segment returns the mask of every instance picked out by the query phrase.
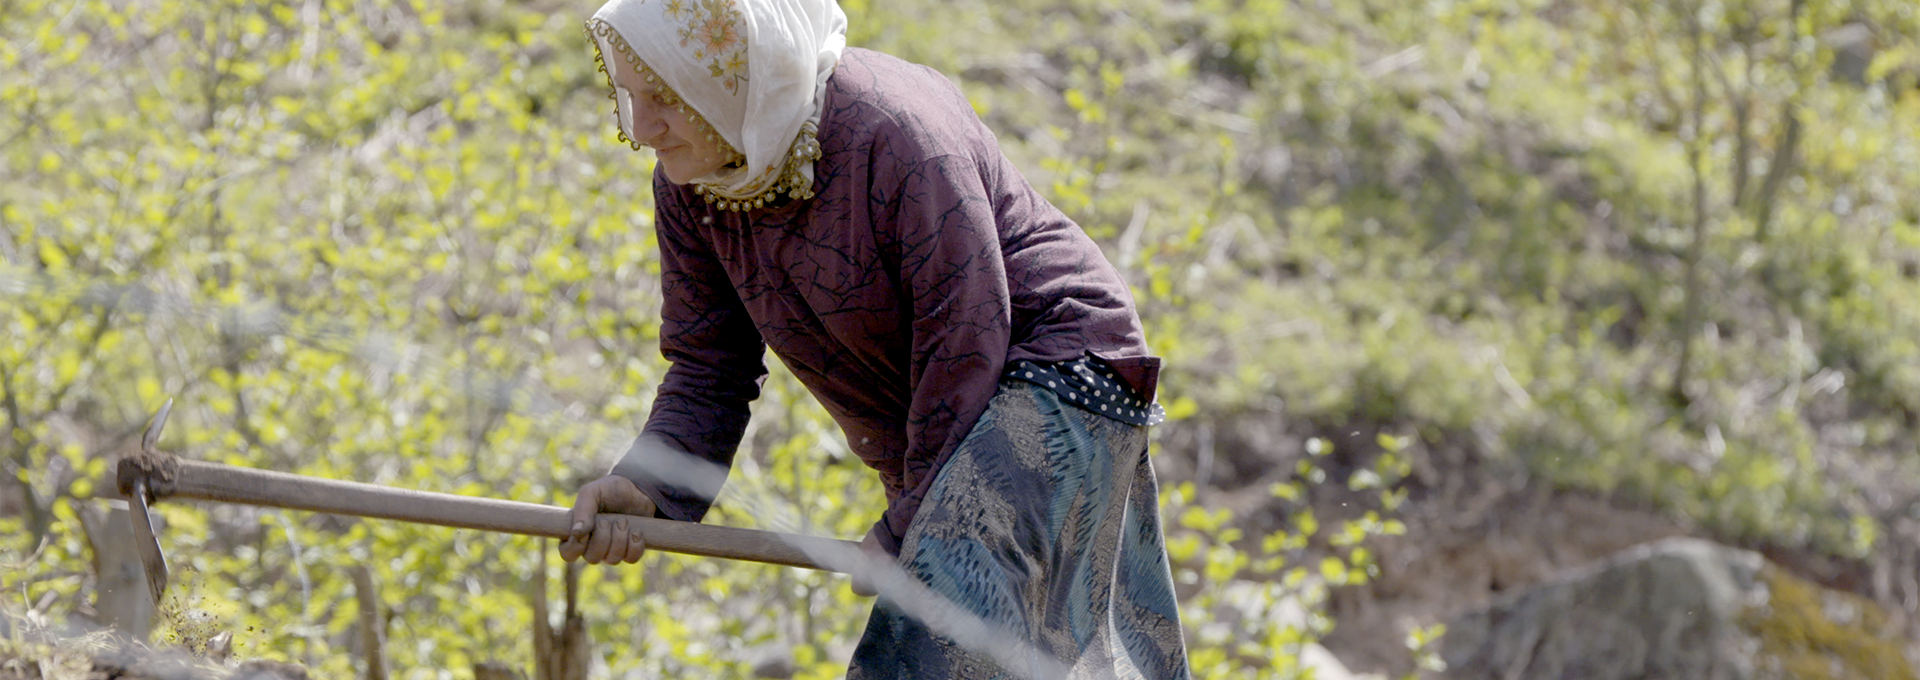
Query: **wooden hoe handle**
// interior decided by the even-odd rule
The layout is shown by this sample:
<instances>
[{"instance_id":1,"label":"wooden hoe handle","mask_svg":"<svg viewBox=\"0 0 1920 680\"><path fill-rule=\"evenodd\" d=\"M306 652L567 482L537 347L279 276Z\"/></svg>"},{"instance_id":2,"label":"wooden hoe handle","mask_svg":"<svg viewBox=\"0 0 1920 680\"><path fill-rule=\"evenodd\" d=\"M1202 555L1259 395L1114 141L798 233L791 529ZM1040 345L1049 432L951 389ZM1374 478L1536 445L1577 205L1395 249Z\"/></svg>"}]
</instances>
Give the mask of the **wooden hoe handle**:
<instances>
[{"instance_id":1,"label":"wooden hoe handle","mask_svg":"<svg viewBox=\"0 0 1920 680\"><path fill-rule=\"evenodd\" d=\"M414 490L186 460L166 456L171 460L147 462L131 474L141 475L154 499L186 498L374 518L564 539L570 534L569 508L530 503ZM621 517L642 536L648 549L846 573L860 546L851 541L677 521L601 513L598 518L600 528ZM121 482L128 485L128 464L122 463Z\"/></svg>"}]
</instances>

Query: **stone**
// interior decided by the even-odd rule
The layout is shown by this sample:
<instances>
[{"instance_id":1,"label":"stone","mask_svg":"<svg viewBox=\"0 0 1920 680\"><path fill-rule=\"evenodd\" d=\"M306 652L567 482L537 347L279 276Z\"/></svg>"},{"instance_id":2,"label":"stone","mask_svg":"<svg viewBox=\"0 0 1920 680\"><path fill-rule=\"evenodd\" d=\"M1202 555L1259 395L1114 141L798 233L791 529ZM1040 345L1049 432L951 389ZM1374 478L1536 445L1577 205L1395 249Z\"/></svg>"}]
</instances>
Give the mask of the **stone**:
<instances>
[{"instance_id":1,"label":"stone","mask_svg":"<svg viewBox=\"0 0 1920 680\"><path fill-rule=\"evenodd\" d=\"M1439 647L1450 678L1457 680L1632 680L1747 680L1847 678L1865 680L1915 680L1914 671L1883 611L1864 599L1818 588L1773 567L1757 554L1696 539L1675 538L1639 546L1451 620Z\"/></svg>"}]
</instances>

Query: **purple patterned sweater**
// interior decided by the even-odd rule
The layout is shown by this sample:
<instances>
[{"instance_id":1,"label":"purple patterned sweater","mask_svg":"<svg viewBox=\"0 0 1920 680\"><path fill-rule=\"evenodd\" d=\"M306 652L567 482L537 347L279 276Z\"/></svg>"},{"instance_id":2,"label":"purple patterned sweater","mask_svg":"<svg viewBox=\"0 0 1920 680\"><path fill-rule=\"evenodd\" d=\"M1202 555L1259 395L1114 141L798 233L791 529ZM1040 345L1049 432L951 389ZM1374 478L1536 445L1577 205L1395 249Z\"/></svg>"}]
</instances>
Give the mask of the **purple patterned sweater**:
<instances>
[{"instance_id":1,"label":"purple patterned sweater","mask_svg":"<svg viewBox=\"0 0 1920 680\"><path fill-rule=\"evenodd\" d=\"M671 364L636 449L614 471L633 478L659 504L662 517L698 522L719 482L700 492L647 475L649 441L716 463L724 480L766 372L762 355L769 346L840 424L854 452L881 475L889 499L878 537L894 553L935 473L983 413L1009 360L1062 361L1097 355L1147 400L1153 397L1159 361L1149 356L1127 286L1092 239L1027 184L957 87L933 69L854 47L845 52L828 84L819 138L825 156L816 163L816 197L738 214L716 210L684 185L674 185L657 172L654 183L664 296L660 345Z\"/></svg>"}]
</instances>

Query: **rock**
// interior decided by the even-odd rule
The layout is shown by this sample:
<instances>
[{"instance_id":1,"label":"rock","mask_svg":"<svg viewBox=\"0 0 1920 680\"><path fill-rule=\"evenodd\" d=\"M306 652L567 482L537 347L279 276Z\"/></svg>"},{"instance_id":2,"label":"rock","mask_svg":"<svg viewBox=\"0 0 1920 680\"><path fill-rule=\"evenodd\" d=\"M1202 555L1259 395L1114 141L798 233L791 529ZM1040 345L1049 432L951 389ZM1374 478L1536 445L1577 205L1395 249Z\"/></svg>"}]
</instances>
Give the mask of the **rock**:
<instances>
[{"instance_id":1,"label":"rock","mask_svg":"<svg viewBox=\"0 0 1920 680\"><path fill-rule=\"evenodd\" d=\"M751 668L751 677L778 680L786 680L792 678L798 671L793 648L784 642L777 641L746 649L745 660Z\"/></svg>"},{"instance_id":2,"label":"rock","mask_svg":"<svg viewBox=\"0 0 1920 680\"><path fill-rule=\"evenodd\" d=\"M227 676L227 680L309 680L309 675L305 667L297 664L266 660L251 660L240 664Z\"/></svg>"},{"instance_id":3,"label":"rock","mask_svg":"<svg viewBox=\"0 0 1920 680\"><path fill-rule=\"evenodd\" d=\"M265 660L248 660L231 669L178 648L153 649L139 644L127 644L99 651L93 656L90 671L84 676L90 680L310 680L306 667L293 663Z\"/></svg>"},{"instance_id":4,"label":"rock","mask_svg":"<svg viewBox=\"0 0 1920 680\"><path fill-rule=\"evenodd\" d=\"M506 663L497 661L483 661L473 666L475 680L525 680L525 675L521 671Z\"/></svg>"},{"instance_id":5,"label":"rock","mask_svg":"<svg viewBox=\"0 0 1920 680\"><path fill-rule=\"evenodd\" d=\"M1830 74L1836 79L1850 82L1856 86L1865 85L1868 80L1868 72L1875 56L1875 48L1873 44L1873 28L1866 24L1856 22L1846 24L1819 35L1819 40L1833 51Z\"/></svg>"},{"instance_id":6,"label":"rock","mask_svg":"<svg viewBox=\"0 0 1920 680\"><path fill-rule=\"evenodd\" d=\"M1917 680L1915 661L1904 653L1900 634L1885 610L1869 600L1846 593L1823 589L1769 565L1762 573L1769 597L1765 604L1742 613L1742 630L1758 640L1759 649L1756 678L1763 680Z\"/></svg>"},{"instance_id":7,"label":"rock","mask_svg":"<svg viewBox=\"0 0 1920 680\"><path fill-rule=\"evenodd\" d=\"M1532 680L1744 680L1801 679L1915 680L1914 672L1883 612L1867 601L1807 584L1766 563L1759 555L1695 539L1678 538L1642 545L1448 622L1440 650L1450 679L1463 680L1525 678Z\"/></svg>"},{"instance_id":8,"label":"rock","mask_svg":"<svg viewBox=\"0 0 1920 680\"><path fill-rule=\"evenodd\" d=\"M112 507L103 502L74 504L92 549L94 572L98 576L94 607L99 624L117 631L128 639L145 641L150 635L156 609L139 553L126 506Z\"/></svg>"},{"instance_id":9,"label":"rock","mask_svg":"<svg viewBox=\"0 0 1920 680\"><path fill-rule=\"evenodd\" d=\"M100 652L93 657L91 668L86 677L90 680L201 680L218 677L218 670L179 650L153 650L140 645L126 645Z\"/></svg>"}]
</instances>

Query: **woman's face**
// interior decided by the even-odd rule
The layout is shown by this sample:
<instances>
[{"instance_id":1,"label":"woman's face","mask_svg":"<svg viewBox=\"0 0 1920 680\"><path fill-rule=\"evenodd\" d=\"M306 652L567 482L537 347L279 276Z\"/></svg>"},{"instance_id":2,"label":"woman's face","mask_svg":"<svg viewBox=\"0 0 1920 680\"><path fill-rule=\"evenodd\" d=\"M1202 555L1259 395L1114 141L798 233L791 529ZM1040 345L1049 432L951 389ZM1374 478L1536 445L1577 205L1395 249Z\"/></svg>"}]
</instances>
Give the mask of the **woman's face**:
<instances>
[{"instance_id":1,"label":"woman's face","mask_svg":"<svg viewBox=\"0 0 1920 680\"><path fill-rule=\"evenodd\" d=\"M662 84L648 83L643 75L631 68L613 68L612 79L632 97L627 104L633 116L633 129L631 135L635 141L654 149L658 163L671 182L683 184L718 171L730 161L724 142L717 137L709 140L704 126L696 125L690 117L695 114L682 112L673 104L674 96Z\"/></svg>"}]
</instances>

